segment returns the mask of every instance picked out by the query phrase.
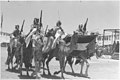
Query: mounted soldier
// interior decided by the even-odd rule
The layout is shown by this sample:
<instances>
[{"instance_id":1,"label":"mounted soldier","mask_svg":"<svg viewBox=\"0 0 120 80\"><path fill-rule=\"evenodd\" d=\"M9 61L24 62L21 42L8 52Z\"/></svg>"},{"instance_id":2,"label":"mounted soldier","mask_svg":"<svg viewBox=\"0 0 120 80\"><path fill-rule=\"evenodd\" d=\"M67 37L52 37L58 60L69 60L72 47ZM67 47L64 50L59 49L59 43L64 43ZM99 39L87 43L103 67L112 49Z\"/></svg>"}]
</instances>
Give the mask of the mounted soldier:
<instances>
[{"instance_id":1,"label":"mounted soldier","mask_svg":"<svg viewBox=\"0 0 120 80\"><path fill-rule=\"evenodd\" d=\"M32 38L32 35L36 34L44 35L44 32L42 22L42 11L41 9L40 19L36 18L35 17L32 25L31 24L31 29L26 38L26 42L25 40L26 44L26 48L27 47L29 43ZM40 33L41 33L42 34L40 34Z\"/></svg>"},{"instance_id":2,"label":"mounted soldier","mask_svg":"<svg viewBox=\"0 0 120 80\"><path fill-rule=\"evenodd\" d=\"M79 25L77 30L76 31L79 35L83 35L87 34L86 30L86 26L88 21L88 17L84 25L83 24Z\"/></svg>"},{"instance_id":3,"label":"mounted soldier","mask_svg":"<svg viewBox=\"0 0 120 80\"><path fill-rule=\"evenodd\" d=\"M15 30L13 31L13 35L14 37L18 37L20 34L19 25L15 25Z\"/></svg>"},{"instance_id":4,"label":"mounted soldier","mask_svg":"<svg viewBox=\"0 0 120 80\"><path fill-rule=\"evenodd\" d=\"M19 40L20 34L19 25L15 25L15 30L11 33L10 40L10 44L8 46L8 50L7 48L8 52L8 55L6 63L8 65L8 69L10 69L9 65L11 62L12 69L13 67L13 60L12 60L15 53L15 49L17 48L18 38Z\"/></svg>"},{"instance_id":5,"label":"mounted soldier","mask_svg":"<svg viewBox=\"0 0 120 80\"><path fill-rule=\"evenodd\" d=\"M14 55L15 55L18 44L19 46L22 30L23 32L23 26L25 21L24 19L22 26L20 31L19 29L19 25L15 25L15 29L11 35L10 38L10 44L8 46L8 50L7 48L8 52L8 55L6 63L8 66L9 69L9 64L11 63L13 69L13 60L12 60Z\"/></svg>"},{"instance_id":6,"label":"mounted soldier","mask_svg":"<svg viewBox=\"0 0 120 80\"><path fill-rule=\"evenodd\" d=\"M10 38L10 45L8 46L10 49L10 53L13 53L13 48L14 50L17 46L18 41L20 37L20 34L19 25L15 25L15 29L11 35Z\"/></svg>"},{"instance_id":7,"label":"mounted soldier","mask_svg":"<svg viewBox=\"0 0 120 80\"><path fill-rule=\"evenodd\" d=\"M82 24L80 25L79 25L77 30L76 31L79 35L83 35L83 24Z\"/></svg>"},{"instance_id":8,"label":"mounted soldier","mask_svg":"<svg viewBox=\"0 0 120 80\"><path fill-rule=\"evenodd\" d=\"M64 30L62 29L61 24L62 24L60 20L55 24L57 25L53 28L54 32L54 38L55 38L53 42L52 49L55 48L56 44L56 42L58 42L61 38L62 35L65 34Z\"/></svg>"},{"instance_id":9,"label":"mounted soldier","mask_svg":"<svg viewBox=\"0 0 120 80\"><path fill-rule=\"evenodd\" d=\"M15 29L12 34L13 34L12 40L13 38L14 40L15 44L14 42L14 47L17 47L17 42L20 36L20 34L19 25L15 25Z\"/></svg>"},{"instance_id":10,"label":"mounted soldier","mask_svg":"<svg viewBox=\"0 0 120 80\"><path fill-rule=\"evenodd\" d=\"M26 44L26 48L27 47L29 43L32 38L33 33L34 34L37 34L41 32L41 27L43 26L39 24L39 19L38 18L34 18L33 24L31 25L31 29L26 38L26 42L25 40Z\"/></svg>"}]
</instances>

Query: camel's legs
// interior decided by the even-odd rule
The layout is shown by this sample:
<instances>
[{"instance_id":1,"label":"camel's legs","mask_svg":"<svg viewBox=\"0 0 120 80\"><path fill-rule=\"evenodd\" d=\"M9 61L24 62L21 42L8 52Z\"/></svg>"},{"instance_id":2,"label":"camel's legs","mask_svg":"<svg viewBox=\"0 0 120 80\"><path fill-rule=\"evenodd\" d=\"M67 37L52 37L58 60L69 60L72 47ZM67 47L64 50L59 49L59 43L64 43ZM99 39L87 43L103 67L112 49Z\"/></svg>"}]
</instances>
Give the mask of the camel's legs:
<instances>
[{"instance_id":1,"label":"camel's legs","mask_svg":"<svg viewBox=\"0 0 120 80\"><path fill-rule=\"evenodd\" d=\"M42 60L39 60L39 64L38 71L40 72Z\"/></svg>"},{"instance_id":2,"label":"camel's legs","mask_svg":"<svg viewBox=\"0 0 120 80\"><path fill-rule=\"evenodd\" d=\"M43 75L45 75L45 62L47 58L47 55L49 54L43 54L43 61L42 59L43 67Z\"/></svg>"},{"instance_id":3,"label":"camel's legs","mask_svg":"<svg viewBox=\"0 0 120 80\"><path fill-rule=\"evenodd\" d=\"M37 79L38 77L38 72L39 62L35 60L35 73Z\"/></svg>"},{"instance_id":4,"label":"camel's legs","mask_svg":"<svg viewBox=\"0 0 120 80\"><path fill-rule=\"evenodd\" d=\"M70 57L68 61L68 64L70 65L73 75L74 73L74 72L72 64L73 64L72 57Z\"/></svg>"},{"instance_id":5,"label":"camel's legs","mask_svg":"<svg viewBox=\"0 0 120 80\"><path fill-rule=\"evenodd\" d=\"M81 64L81 68L80 75L83 76L83 71L84 61L82 61Z\"/></svg>"},{"instance_id":6,"label":"camel's legs","mask_svg":"<svg viewBox=\"0 0 120 80\"><path fill-rule=\"evenodd\" d=\"M41 78L41 75L40 68L41 70L41 64L42 60L39 60L38 69L37 73L38 71L39 74L38 75L39 77L37 78Z\"/></svg>"},{"instance_id":7,"label":"camel's legs","mask_svg":"<svg viewBox=\"0 0 120 80\"><path fill-rule=\"evenodd\" d=\"M72 64L70 64L71 70L72 68L72 72L74 75L74 72Z\"/></svg>"},{"instance_id":8,"label":"camel's legs","mask_svg":"<svg viewBox=\"0 0 120 80\"><path fill-rule=\"evenodd\" d=\"M23 45L21 45L20 51L21 55L20 64L20 75L22 75L22 71L23 59Z\"/></svg>"},{"instance_id":9,"label":"camel's legs","mask_svg":"<svg viewBox=\"0 0 120 80\"><path fill-rule=\"evenodd\" d=\"M88 76L88 69L90 65L88 64L90 63L86 63L87 68L86 66L86 68L85 75Z\"/></svg>"},{"instance_id":10,"label":"camel's legs","mask_svg":"<svg viewBox=\"0 0 120 80\"><path fill-rule=\"evenodd\" d=\"M12 70L13 68L13 61L14 53L14 49L13 52L12 51L10 59Z\"/></svg>"},{"instance_id":11,"label":"camel's legs","mask_svg":"<svg viewBox=\"0 0 120 80\"><path fill-rule=\"evenodd\" d=\"M26 68L27 77L28 75L29 77L29 72L28 74L29 68Z\"/></svg>"},{"instance_id":12,"label":"camel's legs","mask_svg":"<svg viewBox=\"0 0 120 80\"><path fill-rule=\"evenodd\" d=\"M60 65L61 77L64 78L63 74L65 66L64 60L65 62L65 57L63 56L61 56L60 60L59 58Z\"/></svg>"},{"instance_id":13,"label":"camel's legs","mask_svg":"<svg viewBox=\"0 0 120 80\"><path fill-rule=\"evenodd\" d=\"M86 63L86 67L85 76L88 76L88 72L89 64L86 58L81 55L80 57L84 60L83 61L87 62Z\"/></svg>"},{"instance_id":14,"label":"camel's legs","mask_svg":"<svg viewBox=\"0 0 120 80\"><path fill-rule=\"evenodd\" d=\"M42 61L43 65L43 75L45 75L45 68L44 70L45 66L45 59Z\"/></svg>"},{"instance_id":15,"label":"camel's legs","mask_svg":"<svg viewBox=\"0 0 120 80\"><path fill-rule=\"evenodd\" d=\"M8 71L10 68L10 64L8 64Z\"/></svg>"},{"instance_id":16,"label":"camel's legs","mask_svg":"<svg viewBox=\"0 0 120 80\"><path fill-rule=\"evenodd\" d=\"M23 63L21 61L20 66L20 75L22 75L22 67Z\"/></svg>"},{"instance_id":17,"label":"camel's legs","mask_svg":"<svg viewBox=\"0 0 120 80\"><path fill-rule=\"evenodd\" d=\"M98 49L97 50L96 48L95 55L98 60L99 56L99 53Z\"/></svg>"},{"instance_id":18,"label":"camel's legs","mask_svg":"<svg viewBox=\"0 0 120 80\"><path fill-rule=\"evenodd\" d=\"M11 59L11 64L13 70L13 59Z\"/></svg>"},{"instance_id":19,"label":"camel's legs","mask_svg":"<svg viewBox=\"0 0 120 80\"><path fill-rule=\"evenodd\" d=\"M49 63L53 57L54 56L49 56L47 62L46 60L47 71L48 69L48 74L51 75L49 68Z\"/></svg>"},{"instance_id":20,"label":"camel's legs","mask_svg":"<svg viewBox=\"0 0 120 80\"><path fill-rule=\"evenodd\" d=\"M65 62L64 71L65 73L65 68L68 61L67 60L66 58Z\"/></svg>"},{"instance_id":21,"label":"camel's legs","mask_svg":"<svg viewBox=\"0 0 120 80\"><path fill-rule=\"evenodd\" d=\"M34 60L35 66L35 70L33 71L36 71L32 73L32 75L35 74L37 80L39 77L39 73L38 75L39 69L39 62L35 55L35 52L34 54Z\"/></svg>"},{"instance_id":22,"label":"camel's legs","mask_svg":"<svg viewBox=\"0 0 120 80\"><path fill-rule=\"evenodd\" d=\"M9 63L7 59L7 61L8 69L10 69L10 65L11 59L8 60L10 60Z\"/></svg>"},{"instance_id":23,"label":"camel's legs","mask_svg":"<svg viewBox=\"0 0 120 80\"><path fill-rule=\"evenodd\" d=\"M8 69L10 69L10 63L13 70L13 57L10 57L9 60L8 65Z\"/></svg>"},{"instance_id":24,"label":"camel's legs","mask_svg":"<svg viewBox=\"0 0 120 80\"><path fill-rule=\"evenodd\" d=\"M39 68L40 70L39 65L40 67L39 63L39 59L37 59L36 55L35 55L37 51L34 50L33 52L34 54L32 55L34 55L33 59L34 57L35 69L34 71L36 71L32 73L32 77L35 73L36 76L36 80L37 79L41 77L39 74Z\"/></svg>"}]
</instances>

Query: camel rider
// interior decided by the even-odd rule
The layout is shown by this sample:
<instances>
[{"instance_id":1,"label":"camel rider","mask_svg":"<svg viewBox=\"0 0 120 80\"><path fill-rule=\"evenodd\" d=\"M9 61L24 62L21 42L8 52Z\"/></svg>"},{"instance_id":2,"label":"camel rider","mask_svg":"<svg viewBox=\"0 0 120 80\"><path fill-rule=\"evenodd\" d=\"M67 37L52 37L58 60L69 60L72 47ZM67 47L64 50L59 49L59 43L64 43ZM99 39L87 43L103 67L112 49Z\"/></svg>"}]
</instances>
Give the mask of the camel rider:
<instances>
[{"instance_id":1,"label":"camel rider","mask_svg":"<svg viewBox=\"0 0 120 80\"><path fill-rule=\"evenodd\" d=\"M53 43L54 39L55 38L51 35L54 33L50 33L52 32L50 31L54 29L52 29L48 30L48 32L46 33L46 37L43 38L43 45L44 43L42 50L43 53L45 53L49 51L50 49L51 51L51 47Z\"/></svg>"},{"instance_id":2,"label":"camel rider","mask_svg":"<svg viewBox=\"0 0 120 80\"><path fill-rule=\"evenodd\" d=\"M83 25L84 24L79 25L77 30L75 31L80 35L87 35L87 30L86 32L87 29L86 28L88 20L88 19L87 17L85 24Z\"/></svg>"},{"instance_id":3,"label":"camel rider","mask_svg":"<svg viewBox=\"0 0 120 80\"><path fill-rule=\"evenodd\" d=\"M55 38L53 42L52 49L56 47L56 42L60 40L62 35L65 34L64 30L62 29L61 24L62 24L60 20L55 24L57 25L53 28L54 32L55 37L54 35Z\"/></svg>"},{"instance_id":4,"label":"camel rider","mask_svg":"<svg viewBox=\"0 0 120 80\"><path fill-rule=\"evenodd\" d=\"M76 31L79 35L83 35L83 24L82 24L80 25L79 25L77 30Z\"/></svg>"},{"instance_id":5,"label":"camel rider","mask_svg":"<svg viewBox=\"0 0 120 80\"><path fill-rule=\"evenodd\" d=\"M25 41L26 43L26 47L28 47L28 45L31 39L33 34L37 34L40 33L42 25L42 23L40 26L39 21L39 19L38 18L34 18L33 24L31 25L31 29L27 36Z\"/></svg>"},{"instance_id":6,"label":"camel rider","mask_svg":"<svg viewBox=\"0 0 120 80\"><path fill-rule=\"evenodd\" d=\"M15 38L19 37L20 34L19 25L15 25L15 30L13 31L13 35Z\"/></svg>"},{"instance_id":7,"label":"camel rider","mask_svg":"<svg viewBox=\"0 0 120 80\"><path fill-rule=\"evenodd\" d=\"M20 34L19 25L15 25L15 29L12 34L13 34L12 39L13 41L14 39L14 42L15 46L13 47L17 47L17 42L20 36Z\"/></svg>"}]
</instances>

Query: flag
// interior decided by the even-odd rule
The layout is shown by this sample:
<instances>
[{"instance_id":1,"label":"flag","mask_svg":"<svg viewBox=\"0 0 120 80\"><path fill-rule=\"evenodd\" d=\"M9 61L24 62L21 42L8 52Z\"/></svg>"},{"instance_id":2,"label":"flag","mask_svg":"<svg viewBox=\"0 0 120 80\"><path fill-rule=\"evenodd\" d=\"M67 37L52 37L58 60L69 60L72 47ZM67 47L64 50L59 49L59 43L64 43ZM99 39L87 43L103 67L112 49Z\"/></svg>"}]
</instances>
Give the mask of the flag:
<instances>
[{"instance_id":1,"label":"flag","mask_svg":"<svg viewBox=\"0 0 120 80\"><path fill-rule=\"evenodd\" d=\"M3 13L1 16L1 28L2 30L3 20Z\"/></svg>"},{"instance_id":2,"label":"flag","mask_svg":"<svg viewBox=\"0 0 120 80\"><path fill-rule=\"evenodd\" d=\"M91 43L93 44L93 42L95 42L97 35L86 35L82 36L80 35L79 34L78 39L76 46L76 50L82 50L80 51L85 50L88 48L86 47L90 45L92 46L94 45L91 45ZM71 38L71 36L67 36L69 37L66 37L66 39L64 39L66 43L70 42Z\"/></svg>"},{"instance_id":3,"label":"flag","mask_svg":"<svg viewBox=\"0 0 120 80\"><path fill-rule=\"evenodd\" d=\"M84 25L83 31L86 32L86 26L88 21L88 17Z\"/></svg>"}]
</instances>

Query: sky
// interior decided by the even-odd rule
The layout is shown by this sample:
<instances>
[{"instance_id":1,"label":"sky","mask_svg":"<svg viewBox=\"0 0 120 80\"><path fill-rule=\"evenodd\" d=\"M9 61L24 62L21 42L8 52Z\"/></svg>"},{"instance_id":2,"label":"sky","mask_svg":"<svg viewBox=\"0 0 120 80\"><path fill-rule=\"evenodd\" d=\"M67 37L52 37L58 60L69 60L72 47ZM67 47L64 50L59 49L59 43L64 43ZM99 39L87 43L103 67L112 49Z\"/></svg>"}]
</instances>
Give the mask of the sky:
<instances>
[{"instance_id":1,"label":"sky","mask_svg":"<svg viewBox=\"0 0 120 80\"><path fill-rule=\"evenodd\" d=\"M103 29L114 29L119 28L119 2L117 1L9 1L11 2L6 1L6 2L1 1L0 4L0 15L3 14L3 26L2 31L10 33L12 33L16 24L20 25L20 28L24 19L25 19L24 29L24 33L28 33L30 29L30 25L33 24L33 20L34 18L38 18L40 17L40 13L41 9L43 12L42 19L43 26L45 29L48 24L48 28L51 28L55 26L57 21L60 20L62 23L62 27L66 33L72 33L77 29L79 24L84 24L87 18L88 18L87 29L88 32L94 32L99 31L97 32L102 33Z\"/></svg>"}]
</instances>

